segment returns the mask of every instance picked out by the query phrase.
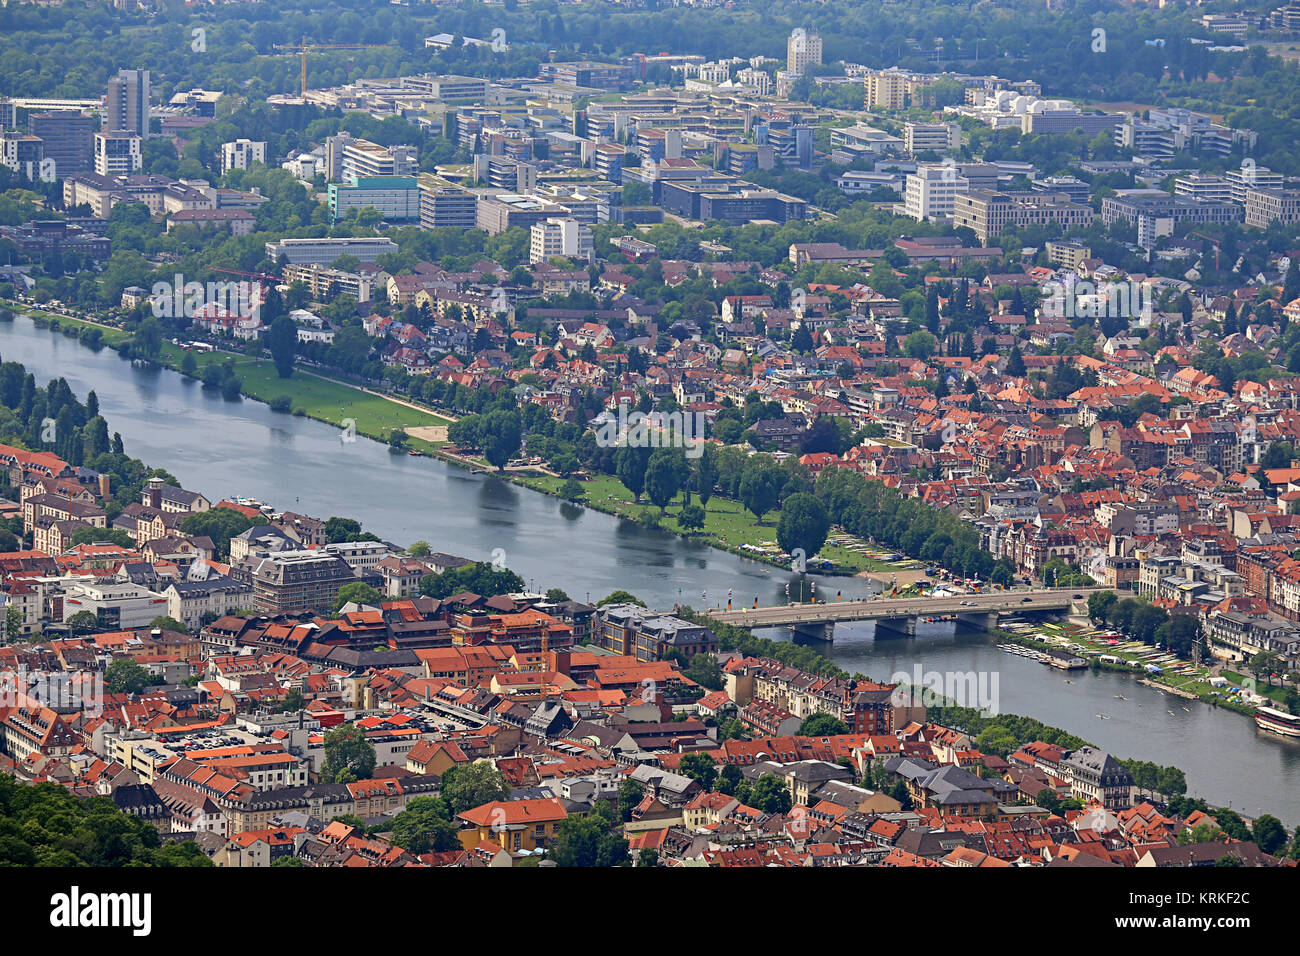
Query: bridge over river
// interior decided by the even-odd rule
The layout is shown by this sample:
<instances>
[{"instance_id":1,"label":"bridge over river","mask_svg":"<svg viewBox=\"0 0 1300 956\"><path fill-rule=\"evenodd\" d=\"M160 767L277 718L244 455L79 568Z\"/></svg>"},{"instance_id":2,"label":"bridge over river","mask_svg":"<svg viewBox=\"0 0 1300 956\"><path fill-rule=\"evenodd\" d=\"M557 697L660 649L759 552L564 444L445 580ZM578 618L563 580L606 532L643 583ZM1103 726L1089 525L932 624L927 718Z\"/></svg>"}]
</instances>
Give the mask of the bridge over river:
<instances>
[{"instance_id":1,"label":"bridge over river","mask_svg":"<svg viewBox=\"0 0 1300 956\"><path fill-rule=\"evenodd\" d=\"M981 594L891 599L879 597L873 599L785 605L712 612L710 616L720 621L747 629L783 626L791 628L799 638L831 642L836 621L875 621L879 631L913 635L917 618L952 615L961 623L984 630L993 630L1000 614L1057 611L1086 612L1087 598L1099 588L1056 588L1030 591L1003 591Z\"/></svg>"}]
</instances>

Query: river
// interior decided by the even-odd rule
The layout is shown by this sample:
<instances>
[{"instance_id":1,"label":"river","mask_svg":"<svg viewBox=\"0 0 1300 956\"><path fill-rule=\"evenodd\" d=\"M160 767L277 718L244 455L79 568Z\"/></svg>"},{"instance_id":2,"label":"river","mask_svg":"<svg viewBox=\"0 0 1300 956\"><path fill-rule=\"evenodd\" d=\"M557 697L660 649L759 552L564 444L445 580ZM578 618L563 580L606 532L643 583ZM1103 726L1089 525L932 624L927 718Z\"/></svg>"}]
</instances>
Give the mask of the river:
<instances>
[{"instance_id":1,"label":"river","mask_svg":"<svg viewBox=\"0 0 1300 956\"><path fill-rule=\"evenodd\" d=\"M271 411L266 404L246 399L230 401L169 369L138 369L109 349L95 351L20 316L0 326L0 356L25 364L41 384L62 375L81 400L93 388L111 430L121 433L128 454L171 471L183 484L215 500L240 494L320 517L340 515L358 518L365 529L403 546L422 538L437 550L483 561L499 556L533 588L561 587L577 600L597 600L615 589L627 589L653 607L726 605L729 590L736 606L782 603L791 574L691 541L531 491L493 476L475 474L435 459L390 454L386 446L363 438L344 444L335 426ZM845 670L885 681L897 672L981 673L1000 711L1032 716L1081 736L1117 754L1182 767L1191 793L1249 815L1271 811L1290 826L1300 823L1300 744L1262 734L1243 716L1160 694L1122 674L1081 672L1068 675L998 649L993 636L922 622L916 637L875 640L873 624L838 624L828 656ZM818 595L864 596L871 586L861 579L817 577Z\"/></svg>"}]
</instances>

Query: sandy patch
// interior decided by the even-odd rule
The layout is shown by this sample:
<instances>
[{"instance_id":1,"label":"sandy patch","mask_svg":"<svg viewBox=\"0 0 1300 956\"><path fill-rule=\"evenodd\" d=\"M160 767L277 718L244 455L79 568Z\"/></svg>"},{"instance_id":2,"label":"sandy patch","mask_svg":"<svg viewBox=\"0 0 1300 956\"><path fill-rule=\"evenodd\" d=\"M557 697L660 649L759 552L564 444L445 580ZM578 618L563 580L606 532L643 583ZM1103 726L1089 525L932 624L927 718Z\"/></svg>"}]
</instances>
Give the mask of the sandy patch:
<instances>
[{"instance_id":1,"label":"sandy patch","mask_svg":"<svg viewBox=\"0 0 1300 956\"><path fill-rule=\"evenodd\" d=\"M448 426L442 425L422 426L408 427L404 429L408 436L433 443L446 442L448 437Z\"/></svg>"}]
</instances>

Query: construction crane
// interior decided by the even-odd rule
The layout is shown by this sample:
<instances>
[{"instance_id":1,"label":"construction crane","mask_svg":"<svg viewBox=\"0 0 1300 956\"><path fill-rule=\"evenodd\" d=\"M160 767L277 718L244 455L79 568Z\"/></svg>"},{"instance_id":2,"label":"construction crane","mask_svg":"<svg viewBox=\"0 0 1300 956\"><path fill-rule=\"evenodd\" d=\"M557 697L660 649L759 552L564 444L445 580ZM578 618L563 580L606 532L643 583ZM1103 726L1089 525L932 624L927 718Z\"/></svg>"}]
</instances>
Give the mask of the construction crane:
<instances>
[{"instance_id":1,"label":"construction crane","mask_svg":"<svg viewBox=\"0 0 1300 956\"><path fill-rule=\"evenodd\" d=\"M301 95L305 102L307 88L306 57L308 52L331 50L355 50L387 47L391 44L308 44L304 34L299 45L275 44L273 48L277 50L298 51L301 56Z\"/></svg>"}]
</instances>

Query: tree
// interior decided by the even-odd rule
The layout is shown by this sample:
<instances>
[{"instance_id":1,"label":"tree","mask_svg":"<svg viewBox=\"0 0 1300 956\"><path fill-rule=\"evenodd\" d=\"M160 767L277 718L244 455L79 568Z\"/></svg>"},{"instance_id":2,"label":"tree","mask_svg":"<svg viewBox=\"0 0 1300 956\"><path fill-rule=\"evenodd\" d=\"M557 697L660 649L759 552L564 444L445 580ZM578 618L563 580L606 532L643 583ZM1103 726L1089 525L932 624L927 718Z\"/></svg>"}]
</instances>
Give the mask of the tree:
<instances>
[{"instance_id":1,"label":"tree","mask_svg":"<svg viewBox=\"0 0 1300 956\"><path fill-rule=\"evenodd\" d=\"M687 532L702 530L706 522L706 510L698 504L688 504L683 507L677 517L678 524L682 531Z\"/></svg>"},{"instance_id":2,"label":"tree","mask_svg":"<svg viewBox=\"0 0 1300 956\"><path fill-rule=\"evenodd\" d=\"M700 457L696 461L695 472L693 480L695 493L699 496L701 506L707 509L707 505L719 477L719 471L715 454L711 445L706 443L702 449Z\"/></svg>"},{"instance_id":3,"label":"tree","mask_svg":"<svg viewBox=\"0 0 1300 956\"><path fill-rule=\"evenodd\" d=\"M907 356L916 359L927 359L937 351L938 341L935 336L925 331L918 330L908 335L903 342L903 349Z\"/></svg>"},{"instance_id":4,"label":"tree","mask_svg":"<svg viewBox=\"0 0 1300 956\"><path fill-rule=\"evenodd\" d=\"M457 826L449 819L447 803L443 798L423 796L410 799L400 813L393 818L391 825L391 843L417 855L432 852L443 852L460 849Z\"/></svg>"},{"instance_id":5,"label":"tree","mask_svg":"<svg viewBox=\"0 0 1300 956\"><path fill-rule=\"evenodd\" d=\"M551 587L544 593L547 601L553 603L569 602L570 598L566 591L557 587Z\"/></svg>"},{"instance_id":6,"label":"tree","mask_svg":"<svg viewBox=\"0 0 1300 956\"><path fill-rule=\"evenodd\" d=\"M782 505L777 528L777 541L782 550L792 555L800 549L806 559L817 554L824 544L831 524L825 505L816 496L806 493L797 493L789 496Z\"/></svg>"},{"instance_id":7,"label":"tree","mask_svg":"<svg viewBox=\"0 0 1300 956\"><path fill-rule=\"evenodd\" d=\"M615 456L615 472L617 477L633 495L634 504L639 502L641 494L645 488L645 480L652 449L642 446L625 445L617 449Z\"/></svg>"},{"instance_id":8,"label":"tree","mask_svg":"<svg viewBox=\"0 0 1300 956\"><path fill-rule=\"evenodd\" d=\"M609 867L622 865L629 862L628 841L612 832L603 818L596 815L586 817L568 816L559 824L550 852L550 858L560 867Z\"/></svg>"},{"instance_id":9,"label":"tree","mask_svg":"<svg viewBox=\"0 0 1300 956\"><path fill-rule=\"evenodd\" d=\"M188 634L189 628L184 623L166 615L160 615L151 620L149 626L151 630L168 631L181 634Z\"/></svg>"},{"instance_id":10,"label":"tree","mask_svg":"<svg viewBox=\"0 0 1300 956\"><path fill-rule=\"evenodd\" d=\"M717 771L714 759L706 753L700 752L689 752L680 758L678 766L678 773L697 781L706 790L711 790L717 777Z\"/></svg>"},{"instance_id":11,"label":"tree","mask_svg":"<svg viewBox=\"0 0 1300 956\"><path fill-rule=\"evenodd\" d=\"M452 816L465 812L493 801L505 799L509 793L509 786L500 771L485 761L449 767L441 779L441 795L448 803Z\"/></svg>"},{"instance_id":12,"label":"tree","mask_svg":"<svg viewBox=\"0 0 1300 956\"><path fill-rule=\"evenodd\" d=\"M734 795L739 787L744 781L743 773L738 765L729 763L724 765L719 773L716 785L717 791L729 795Z\"/></svg>"},{"instance_id":13,"label":"tree","mask_svg":"<svg viewBox=\"0 0 1300 956\"><path fill-rule=\"evenodd\" d=\"M1199 626L1194 616L1187 614L1176 614L1171 616L1155 630L1154 640L1166 648L1165 649L1180 657L1190 657L1193 646L1199 635Z\"/></svg>"},{"instance_id":14,"label":"tree","mask_svg":"<svg viewBox=\"0 0 1300 956\"><path fill-rule=\"evenodd\" d=\"M1263 814L1255 822L1252 835L1255 842L1264 853L1275 855L1283 848L1287 840L1287 834L1281 822L1275 817L1269 814Z\"/></svg>"},{"instance_id":15,"label":"tree","mask_svg":"<svg viewBox=\"0 0 1300 956\"><path fill-rule=\"evenodd\" d=\"M24 621L24 615L20 608L13 604L9 604L6 609L5 616L5 638L8 643L13 643L19 638Z\"/></svg>"},{"instance_id":16,"label":"tree","mask_svg":"<svg viewBox=\"0 0 1300 956\"><path fill-rule=\"evenodd\" d=\"M306 701L300 689L292 687L281 701L277 709L282 713L296 713L304 708Z\"/></svg>"},{"instance_id":17,"label":"tree","mask_svg":"<svg viewBox=\"0 0 1300 956\"><path fill-rule=\"evenodd\" d=\"M272 322L267 332L267 344L278 376L283 379L288 379L293 375L294 361L297 349L297 327L287 315L282 315Z\"/></svg>"},{"instance_id":18,"label":"tree","mask_svg":"<svg viewBox=\"0 0 1300 956\"><path fill-rule=\"evenodd\" d=\"M75 613L66 621L73 635L90 633L96 631L99 627L98 617L94 612L86 610ZM15 606L12 610L18 610Z\"/></svg>"},{"instance_id":19,"label":"tree","mask_svg":"<svg viewBox=\"0 0 1300 956\"><path fill-rule=\"evenodd\" d=\"M431 554L431 547L427 541L420 540L415 542L409 547L408 552L412 557L424 557Z\"/></svg>"},{"instance_id":20,"label":"tree","mask_svg":"<svg viewBox=\"0 0 1300 956\"><path fill-rule=\"evenodd\" d=\"M70 540L73 545L84 544L109 543L132 550L138 546L132 536L121 528L114 528L83 527L74 532Z\"/></svg>"},{"instance_id":21,"label":"tree","mask_svg":"<svg viewBox=\"0 0 1300 956\"><path fill-rule=\"evenodd\" d=\"M360 581L344 584L339 590L334 603L333 610L337 614L342 607L348 603L353 602L359 605L369 605L377 607L382 600L382 595L373 587Z\"/></svg>"},{"instance_id":22,"label":"tree","mask_svg":"<svg viewBox=\"0 0 1300 956\"><path fill-rule=\"evenodd\" d=\"M624 780L619 789L618 800L619 813L623 821L627 823L631 818L632 812L644 797L644 786L638 781L629 777Z\"/></svg>"},{"instance_id":23,"label":"tree","mask_svg":"<svg viewBox=\"0 0 1300 956\"><path fill-rule=\"evenodd\" d=\"M161 351L163 338L160 324L153 315L148 315L140 322L131 341L132 352L144 358L155 358Z\"/></svg>"},{"instance_id":24,"label":"tree","mask_svg":"<svg viewBox=\"0 0 1300 956\"><path fill-rule=\"evenodd\" d=\"M724 684L720 665L715 655L701 652L694 655L683 672L686 677L708 690L721 690Z\"/></svg>"},{"instance_id":25,"label":"tree","mask_svg":"<svg viewBox=\"0 0 1300 956\"><path fill-rule=\"evenodd\" d=\"M181 521L180 528L187 535L208 537L214 542L219 558L228 556L230 539L246 531L254 525L254 520L241 512L228 507L217 507L188 515Z\"/></svg>"},{"instance_id":26,"label":"tree","mask_svg":"<svg viewBox=\"0 0 1300 956\"><path fill-rule=\"evenodd\" d=\"M477 562L452 569L440 574L430 574L420 580L420 594L441 599L451 595L468 591L487 597L524 591L525 584L521 577L507 568L497 568L491 563Z\"/></svg>"},{"instance_id":27,"label":"tree","mask_svg":"<svg viewBox=\"0 0 1300 956\"><path fill-rule=\"evenodd\" d=\"M739 496L742 503L755 517L756 521L761 525L763 515L778 504L781 490L785 481L785 473L763 456L755 456L745 465L738 488Z\"/></svg>"},{"instance_id":28,"label":"tree","mask_svg":"<svg viewBox=\"0 0 1300 956\"><path fill-rule=\"evenodd\" d=\"M345 778L352 781L372 776L376 761L375 748L366 738L361 728L350 724L327 731L324 736L325 761L321 772L322 780L336 783L345 782Z\"/></svg>"},{"instance_id":29,"label":"tree","mask_svg":"<svg viewBox=\"0 0 1300 956\"><path fill-rule=\"evenodd\" d=\"M1026 368L1021 351L1018 347L1013 346L1008 358L1005 369L1005 374L1009 377L1017 378L1022 377L1026 374Z\"/></svg>"},{"instance_id":30,"label":"tree","mask_svg":"<svg viewBox=\"0 0 1300 956\"><path fill-rule=\"evenodd\" d=\"M118 658L110 663L105 671L105 685L110 693L135 695L140 693L151 683L151 675L147 668L130 658Z\"/></svg>"},{"instance_id":31,"label":"tree","mask_svg":"<svg viewBox=\"0 0 1300 956\"><path fill-rule=\"evenodd\" d=\"M827 713L815 713L806 718L801 725L797 735L801 736L818 737L840 735L849 733L849 729L843 721Z\"/></svg>"},{"instance_id":32,"label":"tree","mask_svg":"<svg viewBox=\"0 0 1300 956\"><path fill-rule=\"evenodd\" d=\"M783 779L772 774L762 774L754 784L746 801L747 804L764 813L788 813L792 806L792 797Z\"/></svg>"},{"instance_id":33,"label":"tree","mask_svg":"<svg viewBox=\"0 0 1300 956\"><path fill-rule=\"evenodd\" d=\"M498 409L487 414L483 420L483 430L482 447L486 460L500 471L519 451L522 445L522 427L519 413L515 410L502 410Z\"/></svg>"},{"instance_id":34,"label":"tree","mask_svg":"<svg viewBox=\"0 0 1300 956\"><path fill-rule=\"evenodd\" d=\"M806 354L812 351L814 347L814 343L809 329L807 323L801 321L799 325L793 333L791 337L791 349L796 352Z\"/></svg>"},{"instance_id":35,"label":"tree","mask_svg":"<svg viewBox=\"0 0 1300 956\"><path fill-rule=\"evenodd\" d=\"M332 516L326 520L324 529L328 543L338 543L358 540L361 533L361 524L358 520L334 516Z\"/></svg>"},{"instance_id":36,"label":"tree","mask_svg":"<svg viewBox=\"0 0 1300 956\"><path fill-rule=\"evenodd\" d=\"M653 451L648 462L645 475L645 490L652 503L659 507L661 514L665 512L667 505L674 499L685 484L691 472L681 449L669 448L661 448Z\"/></svg>"},{"instance_id":37,"label":"tree","mask_svg":"<svg viewBox=\"0 0 1300 956\"><path fill-rule=\"evenodd\" d=\"M1088 615L1090 620L1094 622L1104 622L1107 618L1109 613L1118 600L1113 591L1099 591L1088 596Z\"/></svg>"},{"instance_id":38,"label":"tree","mask_svg":"<svg viewBox=\"0 0 1300 956\"><path fill-rule=\"evenodd\" d=\"M611 604L634 604L644 608L646 604L634 595L627 591L619 589L612 592L604 598L597 602L597 606L602 607Z\"/></svg>"}]
</instances>

